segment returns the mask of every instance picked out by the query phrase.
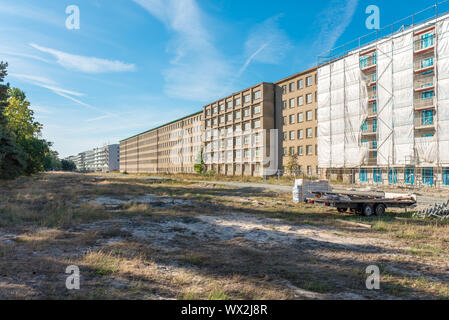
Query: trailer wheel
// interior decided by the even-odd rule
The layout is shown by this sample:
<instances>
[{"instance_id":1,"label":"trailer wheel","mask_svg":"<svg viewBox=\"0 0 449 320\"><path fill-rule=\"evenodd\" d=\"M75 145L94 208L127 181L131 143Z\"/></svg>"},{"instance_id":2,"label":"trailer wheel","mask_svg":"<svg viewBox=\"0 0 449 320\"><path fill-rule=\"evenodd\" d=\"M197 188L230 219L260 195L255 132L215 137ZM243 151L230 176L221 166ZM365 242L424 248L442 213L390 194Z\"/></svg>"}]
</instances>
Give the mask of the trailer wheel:
<instances>
[{"instance_id":1,"label":"trailer wheel","mask_svg":"<svg viewBox=\"0 0 449 320\"><path fill-rule=\"evenodd\" d=\"M376 216L380 216L379 217L384 215L386 210L386 206L383 204L378 204L376 207L375 212Z\"/></svg>"},{"instance_id":2,"label":"trailer wheel","mask_svg":"<svg viewBox=\"0 0 449 320\"><path fill-rule=\"evenodd\" d=\"M339 213L343 213L347 212L348 209L346 208L337 208L337 209Z\"/></svg>"},{"instance_id":3,"label":"trailer wheel","mask_svg":"<svg viewBox=\"0 0 449 320\"><path fill-rule=\"evenodd\" d=\"M366 204L365 204L362 211L363 215L368 217L373 215L374 213L374 209L372 205Z\"/></svg>"}]
</instances>

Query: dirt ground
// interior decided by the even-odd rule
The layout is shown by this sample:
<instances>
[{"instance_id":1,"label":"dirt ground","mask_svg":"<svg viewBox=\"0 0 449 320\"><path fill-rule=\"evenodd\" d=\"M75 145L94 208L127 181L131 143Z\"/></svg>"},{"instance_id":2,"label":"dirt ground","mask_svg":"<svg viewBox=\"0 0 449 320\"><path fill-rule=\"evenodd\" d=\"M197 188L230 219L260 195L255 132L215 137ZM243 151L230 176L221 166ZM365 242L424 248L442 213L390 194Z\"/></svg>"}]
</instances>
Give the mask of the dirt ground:
<instances>
[{"instance_id":1,"label":"dirt ground","mask_svg":"<svg viewBox=\"0 0 449 320\"><path fill-rule=\"evenodd\" d=\"M292 203L290 194L255 186L223 185L208 181L188 181L119 175L93 175L50 173L0 183L0 299L449 299L449 222L415 220L410 212L389 212L383 217L363 217L338 213L332 209ZM79 290L67 290L65 269L71 265L79 266L81 278ZM381 271L380 290L366 289L366 267L377 265Z\"/></svg>"}]
</instances>

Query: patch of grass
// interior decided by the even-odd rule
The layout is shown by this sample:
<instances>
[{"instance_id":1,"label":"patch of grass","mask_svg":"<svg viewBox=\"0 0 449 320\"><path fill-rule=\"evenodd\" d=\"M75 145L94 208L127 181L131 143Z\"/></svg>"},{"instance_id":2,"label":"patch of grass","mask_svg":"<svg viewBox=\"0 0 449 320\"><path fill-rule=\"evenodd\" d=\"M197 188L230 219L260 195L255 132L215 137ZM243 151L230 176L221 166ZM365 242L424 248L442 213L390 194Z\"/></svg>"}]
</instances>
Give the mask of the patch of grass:
<instances>
[{"instance_id":1,"label":"patch of grass","mask_svg":"<svg viewBox=\"0 0 449 320\"><path fill-rule=\"evenodd\" d=\"M229 300L229 298L224 291L217 289L215 289L211 292L210 292L207 299L210 300Z\"/></svg>"},{"instance_id":2,"label":"patch of grass","mask_svg":"<svg viewBox=\"0 0 449 320\"><path fill-rule=\"evenodd\" d=\"M111 275L115 273L119 270L120 262L121 262L120 258L113 255L109 253L99 252L91 252L86 254L83 261L88 267L92 268L97 275L106 276Z\"/></svg>"}]
</instances>

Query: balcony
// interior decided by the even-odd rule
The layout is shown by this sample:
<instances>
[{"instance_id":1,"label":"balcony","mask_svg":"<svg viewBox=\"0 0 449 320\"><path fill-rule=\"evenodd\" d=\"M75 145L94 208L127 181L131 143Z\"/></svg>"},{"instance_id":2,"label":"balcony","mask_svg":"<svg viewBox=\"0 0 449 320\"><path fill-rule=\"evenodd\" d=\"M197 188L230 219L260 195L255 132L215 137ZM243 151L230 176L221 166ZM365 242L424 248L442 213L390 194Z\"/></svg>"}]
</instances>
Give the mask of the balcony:
<instances>
[{"instance_id":1,"label":"balcony","mask_svg":"<svg viewBox=\"0 0 449 320\"><path fill-rule=\"evenodd\" d=\"M435 70L434 59L434 53L432 52L415 61L414 66L414 73L416 74L425 73L429 73Z\"/></svg>"},{"instance_id":2,"label":"balcony","mask_svg":"<svg viewBox=\"0 0 449 320\"><path fill-rule=\"evenodd\" d=\"M430 110L426 111L423 111L415 115L415 129L418 130L435 129L435 117L434 110Z\"/></svg>"},{"instance_id":3,"label":"balcony","mask_svg":"<svg viewBox=\"0 0 449 320\"><path fill-rule=\"evenodd\" d=\"M366 57L361 57L360 63L360 67L361 71L366 72L376 69L377 65L377 58L374 56L370 56Z\"/></svg>"},{"instance_id":4,"label":"balcony","mask_svg":"<svg viewBox=\"0 0 449 320\"><path fill-rule=\"evenodd\" d=\"M415 37L414 51L415 55L419 55L429 53L434 51L435 48L434 33L421 36L426 38L416 39Z\"/></svg>"},{"instance_id":5,"label":"balcony","mask_svg":"<svg viewBox=\"0 0 449 320\"><path fill-rule=\"evenodd\" d=\"M426 92L422 92L422 93L415 94L414 105L415 110L418 111L428 109L435 108L436 102L436 101L435 97L426 98L425 93Z\"/></svg>"},{"instance_id":6,"label":"balcony","mask_svg":"<svg viewBox=\"0 0 449 320\"><path fill-rule=\"evenodd\" d=\"M421 92L430 91L435 89L435 77L433 73L432 74L416 76L414 82L414 88L415 92Z\"/></svg>"}]
</instances>

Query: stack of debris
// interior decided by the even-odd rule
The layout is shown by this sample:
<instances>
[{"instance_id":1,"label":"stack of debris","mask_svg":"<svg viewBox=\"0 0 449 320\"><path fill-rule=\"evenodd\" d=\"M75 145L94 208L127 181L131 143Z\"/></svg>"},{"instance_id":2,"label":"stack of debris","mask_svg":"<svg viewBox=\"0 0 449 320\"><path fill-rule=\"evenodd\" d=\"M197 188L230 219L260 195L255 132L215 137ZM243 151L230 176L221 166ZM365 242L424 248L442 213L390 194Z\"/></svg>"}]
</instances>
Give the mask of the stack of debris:
<instances>
[{"instance_id":1,"label":"stack of debris","mask_svg":"<svg viewBox=\"0 0 449 320\"><path fill-rule=\"evenodd\" d=\"M313 192L320 192L333 191L327 180L318 180L314 181L305 179L297 179L294 186L292 191L293 197L293 202L297 203L299 202L303 202L306 198L310 198L314 197Z\"/></svg>"},{"instance_id":2,"label":"stack of debris","mask_svg":"<svg viewBox=\"0 0 449 320\"><path fill-rule=\"evenodd\" d=\"M425 209L419 211L414 214L414 217L423 218L421 219L430 218L435 218L443 220L448 219L449 219L449 200L446 200L448 201L442 204L436 204L432 206Z\"/></svg>"}]
</instances>

